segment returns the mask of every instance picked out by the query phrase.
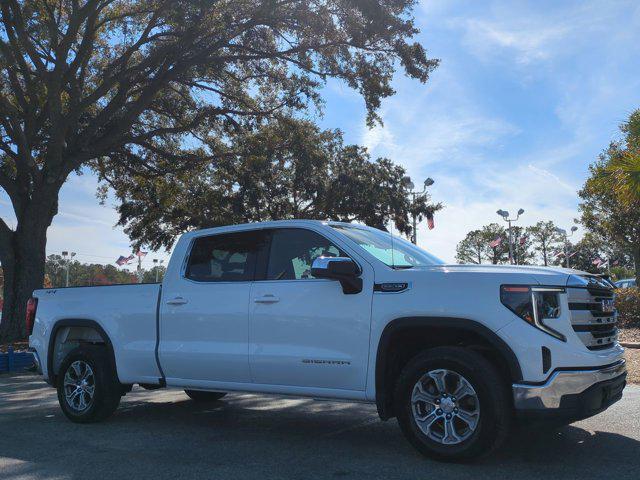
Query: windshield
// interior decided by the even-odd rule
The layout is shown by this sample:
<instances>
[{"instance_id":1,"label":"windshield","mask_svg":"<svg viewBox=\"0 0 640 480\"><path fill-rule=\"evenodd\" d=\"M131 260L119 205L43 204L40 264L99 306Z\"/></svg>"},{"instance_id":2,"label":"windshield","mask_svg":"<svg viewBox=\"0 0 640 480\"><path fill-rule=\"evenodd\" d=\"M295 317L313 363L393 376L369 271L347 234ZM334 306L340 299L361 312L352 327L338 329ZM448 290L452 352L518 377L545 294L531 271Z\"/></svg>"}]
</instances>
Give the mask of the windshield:
<instances>
[{"instance_id":1,"label":"windshield","mask_svg":"<svg viewBox=\"0 0 640 480\"><path fill-rule=\"evenodd\" d=\"M383 262L387 265L394 268L409 268L418 266L441 265L445 263L441 260L400 237L393 237L393 250L392 247L392 236L388 233L380 230L360 228L341 225L331 225L331 227L345 235L379 260Z\"/></svg>"}]
</instances>

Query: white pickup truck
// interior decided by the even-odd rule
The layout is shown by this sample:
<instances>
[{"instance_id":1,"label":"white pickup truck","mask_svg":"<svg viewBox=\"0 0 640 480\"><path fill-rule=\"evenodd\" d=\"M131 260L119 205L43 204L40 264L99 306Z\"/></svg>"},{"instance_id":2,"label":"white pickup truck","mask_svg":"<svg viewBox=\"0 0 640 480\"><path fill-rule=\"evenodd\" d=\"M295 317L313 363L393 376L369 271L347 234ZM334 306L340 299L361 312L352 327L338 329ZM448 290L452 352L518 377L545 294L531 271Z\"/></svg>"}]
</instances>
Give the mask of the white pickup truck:
<instances>
[{"instance_id":1,"label":"white pickup truck","mask_svg":"<svg viewBox=\"0 0 640 480\"><path fill-rule=\"evenodd\" d=\"M421 453L444 461L466 460L489 452L500 444L515 419L538 418L567 423L596 414L620 399L627 378L623 350L618 343L611 285L588 273L557 268L471 265L447 265L408 242L372 228L344 223L297 220L223 227L186 233L177 243L162 284L150 284L37 290L29 303L27 317L31 350L46 381L57 388L61 409L74 422L95 422L114 413L122 396L136 383L146 388L180 387L195 401L215 401L228 392L242 391L373 402L383 420L396 416L406 437Z\"/></svg>"}]
</instances>

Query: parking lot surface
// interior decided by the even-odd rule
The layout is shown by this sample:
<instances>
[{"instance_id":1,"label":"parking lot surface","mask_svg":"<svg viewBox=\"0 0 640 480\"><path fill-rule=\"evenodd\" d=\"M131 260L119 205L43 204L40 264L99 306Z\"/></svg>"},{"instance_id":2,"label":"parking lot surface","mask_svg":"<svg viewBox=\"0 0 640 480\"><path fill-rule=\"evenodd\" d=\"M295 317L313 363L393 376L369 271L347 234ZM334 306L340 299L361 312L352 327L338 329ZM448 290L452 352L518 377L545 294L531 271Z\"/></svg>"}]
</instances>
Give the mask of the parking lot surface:
<instances>
[{"instance_id":1,"label":"parking lot surface","mask_svg":"<svg viewBox=\"0 0 640 480\"><path fill-rule=\"evenodd\" d=\"M373 405L242 394L231 394L219 401L205 405L193 402L180 390L162 390L150 392L137 388L124 398L120 408L112 418L101 424L79 425L69 422L58 409L55 391L33 376L6 377L0 377L0 479L100 479L104 478L167 479L404 479L450 478L461 479L529 479L548 478L613 479L640 478L640 386L628 386L622 401L600 415L553 432L529 428L515 433L499 453L478 463L467 465L442 464L425 459L415 452L403 438L395 421L380 422Z\"/></svg>"}]
</instances>

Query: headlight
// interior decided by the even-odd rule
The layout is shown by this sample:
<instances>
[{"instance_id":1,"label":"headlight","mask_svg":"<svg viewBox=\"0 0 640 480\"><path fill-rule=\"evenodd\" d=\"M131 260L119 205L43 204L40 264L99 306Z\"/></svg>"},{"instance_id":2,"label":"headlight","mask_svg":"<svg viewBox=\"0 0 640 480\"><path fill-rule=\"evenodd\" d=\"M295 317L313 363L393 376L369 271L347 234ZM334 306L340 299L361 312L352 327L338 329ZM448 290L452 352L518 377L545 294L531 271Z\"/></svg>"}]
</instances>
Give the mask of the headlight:
<instances>
[{"instance_id":1,"label":"headlight","mask_svg":"<svg viewBox=\"0 0 640 480\"><path fill-rule=\"evenodd\" d=\"M545 332L562 341L566 341L566 337L562 334L553 328L553 320L560 317L560 305L559 294L565 292L565 289L560 287L534 287L519 285L502 285L500 292L500 297L501 303L511 310L518 316L535 327Z\"/></svg>"}]
</instances>

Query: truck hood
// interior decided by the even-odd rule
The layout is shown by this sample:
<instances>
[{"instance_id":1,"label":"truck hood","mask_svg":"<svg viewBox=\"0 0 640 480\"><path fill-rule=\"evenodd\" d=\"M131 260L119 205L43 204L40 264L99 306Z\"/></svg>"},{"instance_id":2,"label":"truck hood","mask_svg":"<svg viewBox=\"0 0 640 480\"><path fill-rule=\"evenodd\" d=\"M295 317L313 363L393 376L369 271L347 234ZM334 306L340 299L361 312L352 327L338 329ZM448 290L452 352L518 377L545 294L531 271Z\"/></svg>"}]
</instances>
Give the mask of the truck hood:
<instances>
[{"instance_id":1,"label":"truck hood","mask_svg":"<svg viewBox=\"0 0 640 480\"><path fill-rule=\"evenodd\" d=\"M558 267L528 266L505 265L467 264L452 264L450 265L441 265L422 267L434 271L440 271L446 274L460 274L484 276L499 277L505 282L538 284L543 285L566 286L568 280L571 275L575 275L593 277L593 275L583 271Z\"/></svg>"}]
</instances>

